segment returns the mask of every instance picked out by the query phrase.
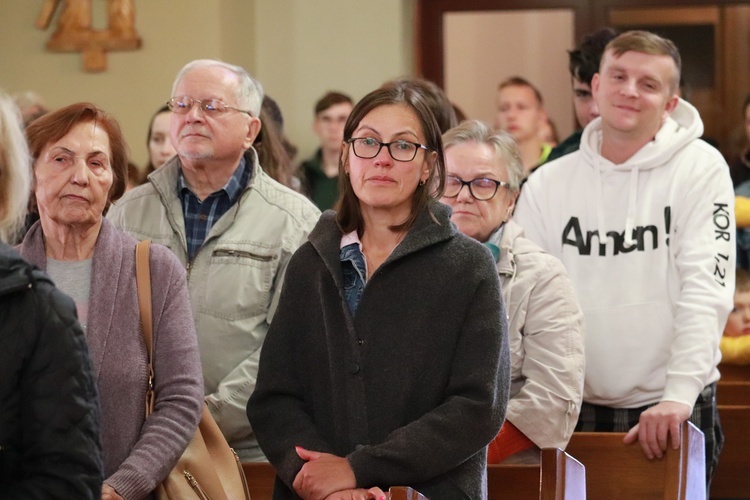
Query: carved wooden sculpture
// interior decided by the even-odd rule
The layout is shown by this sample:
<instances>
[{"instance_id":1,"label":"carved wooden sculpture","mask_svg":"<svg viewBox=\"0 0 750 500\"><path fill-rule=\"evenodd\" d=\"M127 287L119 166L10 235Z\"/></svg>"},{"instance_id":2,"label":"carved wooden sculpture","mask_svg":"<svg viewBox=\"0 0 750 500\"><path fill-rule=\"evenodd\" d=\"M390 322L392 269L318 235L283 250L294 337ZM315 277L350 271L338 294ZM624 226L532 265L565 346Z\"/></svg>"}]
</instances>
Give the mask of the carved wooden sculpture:
<instances>
[{"instance_id":1,"label":"carved wooden sculpture","mask_svg":"<svg viewBox=\"0 0 750 500\"><path fill-rule=\"evenodd\" d=\"M47 29L53 16L62 2L62 9L57 22L57 28L48 41L46 47L49 51L63 52L80 51L83 55L83 70L93 72L104 71L107 66L106 52L114 50L134 50L140 48L141 40L135 29L134 0L108 0L108 28L104 30L92 30L91 0L45 0L36 24L41 29Z\"/></svg>"}]
</instances>

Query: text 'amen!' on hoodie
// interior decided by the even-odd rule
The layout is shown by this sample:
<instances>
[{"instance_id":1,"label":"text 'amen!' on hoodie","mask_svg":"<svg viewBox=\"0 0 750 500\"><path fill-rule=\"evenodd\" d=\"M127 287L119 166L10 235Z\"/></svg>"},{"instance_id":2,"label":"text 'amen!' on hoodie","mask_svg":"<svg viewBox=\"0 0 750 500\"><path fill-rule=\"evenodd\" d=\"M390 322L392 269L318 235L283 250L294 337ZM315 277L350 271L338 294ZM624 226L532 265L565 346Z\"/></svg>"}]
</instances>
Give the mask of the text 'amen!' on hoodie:
<instances>
[{"instance_id":1,"label":"text 'amen!' on hoodie","mask_svg":"<svg viewBox=\"0 0 750 500\"><path fill-rule=\"evenodd\" d=\"M699 139L704 128L696 109L682 99L653 139L623 164L616 165L600 156L601 118L594 120L584 131L580 149L537 170L523 187L514 218L525 230L526 236L562 261L574 285L586 321L585 350L586 365L584 402L620 408L633 408L663 401L674 401L693 406L702 388L718 379L719 341L733 303L735 256L735 228L732 185L726 163L718 151Z\"/></svg>"}]
</instances>

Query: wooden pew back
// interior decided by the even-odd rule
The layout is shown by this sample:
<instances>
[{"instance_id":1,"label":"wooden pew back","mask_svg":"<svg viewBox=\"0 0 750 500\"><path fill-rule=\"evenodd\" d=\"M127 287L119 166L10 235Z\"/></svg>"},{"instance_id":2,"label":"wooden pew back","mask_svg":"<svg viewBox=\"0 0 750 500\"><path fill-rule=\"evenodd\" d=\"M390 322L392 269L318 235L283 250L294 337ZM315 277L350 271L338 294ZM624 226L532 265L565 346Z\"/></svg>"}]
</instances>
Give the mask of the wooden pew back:
<instances>
[{"instance_id":1,"label":"wooden pew back","mask_svg":"<svg viewBox=\"0 0 750 500\"><path fill-rule=\"evenodd\" d=\"M276 475L273 466L267 462L243 462L242 465L246 478L251 500L271 500L273 496L274 483Z\"/></svg>"},{"instance_id":2,"label":"wooden pew back","mask_svg":"<svg viewBox=\"0 0 750 500\"><path fill-rule=\"evenodd\" d=\"M720 381L742 381L750 383L750 365L736 365L719 363L718 368L721 375Z\"/></svg>"},{"instance_id":3,"label":"wooden pew back","mask_svg":"<svg viewBox=\"0 0 750 500\"><path fill-rule=\"evenodd\" d=\"M410 487L400 486L397 486L389 488L388 495L389 500L428 500L425 496Z\"/></svg>"},{"instance_id":4,"label":"wooden pew back","mask_svg":"<svg viewBox=\"0 0 750 500\"><path fill-rule=\"evenodd\" d=\"M750 498L750 406L719 406L718 408L725 439L724 448L720 456L715 475L711 485L711 498Z\"/></svg>"},{"instance_id":5,"label":"wooden pew back","mask_svg":"<svg viewBox=\"0 0 750 500\"><path fill-rule=\"evenodd\" d=\"M745 406L750 405L750 381L724 381L720 380L717 384L717 391L716 393L717 403L722 406Z\"/></svg>"},{"instance_id":6,"label":"wooden pew back","mask_svg":"<svg viewBox=\"0 0 750 500\"><path fill-rule=\"evenodd\" d=\"M273 466L267 462L244 462L242 465L246 478L250 495L252 500L271 500L273 496L274 483L276 475ZM421 493L409 487L399 486L390 488L389 493L390 500L428 500Z\"/></svg>"},{"instance_id":7,"label":"wooden pew back","mask_svg":"<svg viewBox=\"0 0 750 500\"><path fill-rule=\"evenodd\" d=\"M623 498L630 498L644 500L705 500L705 462L704 437L702 432L689 421L682 425L682 436L680 448L674 451L670 446L662 460L648 461L639 444L627 445L623 444L624 433L607 433L575 432L565 451L583 463L586 469L587 499L592 500Z\"/></svg>"},{"instance_id":8,"label":"wooden pew back","mask_svg":"<svg viewBox=\"0 0 750 500\"><path fill-rule=\"evenodd\" d=\"M517 500L585 500L586 496L585 469L581 463L562 450L555 448L541 450L541 465L502 464L496 465L488 465L488 500L507 498Z\"/></svg>"}]
</instances>

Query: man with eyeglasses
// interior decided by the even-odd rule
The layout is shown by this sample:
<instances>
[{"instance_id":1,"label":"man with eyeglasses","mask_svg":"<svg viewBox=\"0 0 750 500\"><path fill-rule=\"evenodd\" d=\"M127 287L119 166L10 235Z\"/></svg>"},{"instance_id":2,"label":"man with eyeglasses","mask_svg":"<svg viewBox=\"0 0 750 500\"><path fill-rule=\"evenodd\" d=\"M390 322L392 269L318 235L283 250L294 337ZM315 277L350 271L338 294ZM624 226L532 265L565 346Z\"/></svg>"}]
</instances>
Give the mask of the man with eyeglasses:
<instances>
[{"instance_id":1,"label":"man with eyeglasses","mask_svg":"<svg viewBox=\"0 0 750 500\"><path fill-rule=\"evenodd\" d=\"M167 246L179 257L188 270L188 280L201 353L206 399L212 414L225 436L243 461L265 461L246 416L246 404L255 386L260 350L279 298L283 276L292 253L304 242L319 217L320 211L306 198L276 182L263 172L252 145L261 127L259 116L263 93L261 85L242 68L214 60L197 60L187 64L177 75L168 105L172 112L171 139L178 155L148 177L149 182L129 192L110 210L108 217L114 224L139 239L148 239Z\"/></svg>"}]
</instances>

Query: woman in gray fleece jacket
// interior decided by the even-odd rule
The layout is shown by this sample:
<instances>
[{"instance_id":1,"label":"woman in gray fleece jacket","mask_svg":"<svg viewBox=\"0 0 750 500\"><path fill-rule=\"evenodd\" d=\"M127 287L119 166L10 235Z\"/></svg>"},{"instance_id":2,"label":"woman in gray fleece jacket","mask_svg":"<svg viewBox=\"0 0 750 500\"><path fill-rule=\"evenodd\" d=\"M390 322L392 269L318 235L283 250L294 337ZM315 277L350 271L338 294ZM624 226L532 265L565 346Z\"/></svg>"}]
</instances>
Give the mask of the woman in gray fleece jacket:
<instances>
[{"instance_id":1,"label":"woman in gray fleece jacket","mask_svg":"<svg viewBox=\"0 0 750 500\"><path fill-rule=\"evenodd\" d=\"M380 498L389 486L409 485L432 499L480 499L486 497L486 448L504 420L509 388L507 329L498 280L489 250L462 234L449 222L450 210L435 201L442 191L445 177L440 131L419 90L407 84L372 92L356 105L346 124L341 166L342 196L335 211L325 212L309 239L291 258L278 308L262 349L257 386L248 406L248 415L262 449L278 473L274 497L320 499L337 492L349 498Z\"/></svg>"},{"instance_id":2,"label":"woman in gray fleece jacket","mask_svg":"<svg viewBox=\"0 0 750 500\"><path fill-rule=\"evenodd\" d=\"M101 439L104 467L103 499L138 499L148 497L176 463L196 429L201 416L203 401L203 384L197 343L184 270L173 253L163 246L152 245L150 260L153 316L155 389L156 396L153 414L145 418L145 402L147 387L147 355L140 327L135 275L135 239L119 231L101 217L104 208L124 191L127 165L124 140L116 121L93 105L82 103L68 106L36 120L27 130L35 180L35 193L40 219L28 232L19 249L24 258L48 272L59 287L74 299L92 358L101 407Z\"/></svg>"}]
</instances>

